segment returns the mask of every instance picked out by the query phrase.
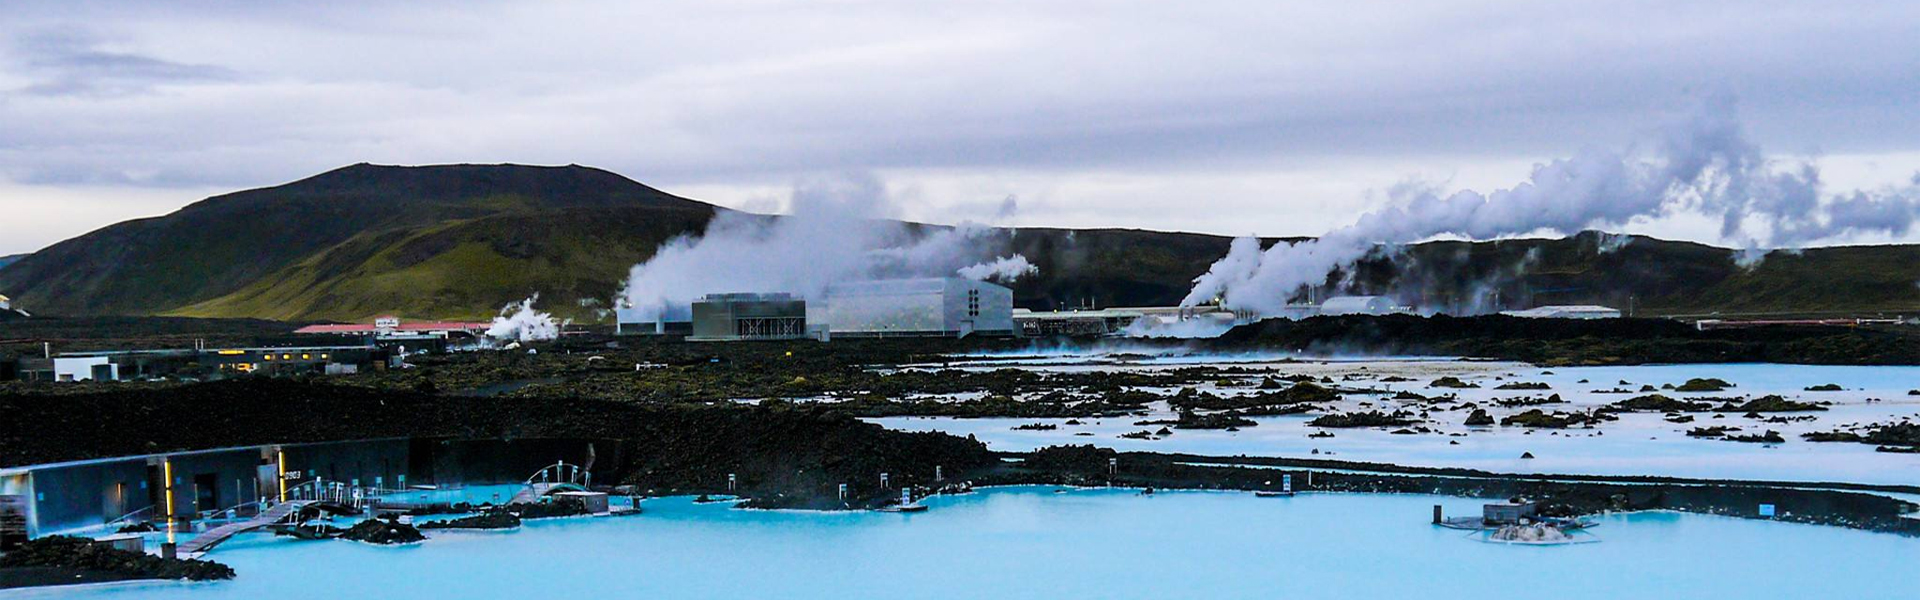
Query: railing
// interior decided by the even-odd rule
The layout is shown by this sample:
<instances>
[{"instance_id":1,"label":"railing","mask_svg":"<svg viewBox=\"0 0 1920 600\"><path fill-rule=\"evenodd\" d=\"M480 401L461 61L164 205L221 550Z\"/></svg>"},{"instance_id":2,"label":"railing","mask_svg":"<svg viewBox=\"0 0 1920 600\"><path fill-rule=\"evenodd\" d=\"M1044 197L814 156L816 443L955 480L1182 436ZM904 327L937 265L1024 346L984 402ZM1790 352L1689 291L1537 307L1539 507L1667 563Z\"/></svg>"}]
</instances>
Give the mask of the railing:
<instances>
[{"instance_id":1,"label":"railing","mask_svg":"<svg viewBox=\"0 0 1920 600\"><path fill-rule=\"evenodd\" d=\"M115 519L107 521L104 526L111 530L116 530L120 527L135 523L152 521L156 506L150 505L125 514Z\"/></svg>"},{"instance_id":2,"label":"railing","mask_svg":"<svg viewBox=\"0 0 1920 600\"><path fill-rule=\"evenodd\" d=\"M369 497L366 492L367 488L355 487L343 482L327 481L323 478L318 478L287 488L284 494L284 501L308 501L337 503L360 509Z\"/></svg>"},{"instance_id":3,"label":"railing","mask_svg":"<svg viewBox=\"0 0 1920 600\"><path fill-rule=\"evenodd\" d=\"M203 521L238 520L251 517L257 515L264 510L264 500L254 500L234 505L228 508L209 511L200 511L196 513L196 520Z\"/></svg>"},{"instance_id":4,"label":"railing","mask_svg":"<svg viewBox=\"0 0 1920 600\"><path fill-rule=\"evenodd\" d=\"M580 465L559 461L554 465L546 466L531 476L524 482L530 486L539 483L545 483L558 484L569 483L587 487L591 487L591 472Z\"/></svg>"}]
</instances>

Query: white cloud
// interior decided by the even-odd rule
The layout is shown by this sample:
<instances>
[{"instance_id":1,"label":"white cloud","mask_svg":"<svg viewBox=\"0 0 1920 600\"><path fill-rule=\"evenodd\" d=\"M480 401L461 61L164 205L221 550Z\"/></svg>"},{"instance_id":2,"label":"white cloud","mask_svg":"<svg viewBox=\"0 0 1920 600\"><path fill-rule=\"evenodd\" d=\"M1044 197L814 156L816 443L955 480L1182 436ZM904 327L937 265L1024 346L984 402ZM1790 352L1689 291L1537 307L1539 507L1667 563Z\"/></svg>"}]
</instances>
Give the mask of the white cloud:
<instances>
[{"instance_id":1,"label":"white cloud","mask_svg":"<svg viewBox=\"0 0 1920 600\"><path fill-rule=\"evenodd\" d=\"M1228 2L821 2L746 0L695 3L545 2L146 3L79 0L9 5L0 43L0 177L71 190L247 187L276 184L349 163L520 162L601 166L668 189L739 205L775 198L795 178L854 169L878 172L907 195L906 212L937 220L1017 196L1025 224L1107 226L1303 235L1336 227L1410 175L1471 187L1515 180L1535 161L1630 140L1672 106L1700 89L1737 94L1754 138L1767 148L1880 162L1880 174L1829 168L1825 179L1839 188L1919 166L1920 115L1909 109L1920 85L1910 74L1920 5L1900 2L1747 2L1559 2L1475 1L1411 3Z\"/></svg>"}]
</instances>

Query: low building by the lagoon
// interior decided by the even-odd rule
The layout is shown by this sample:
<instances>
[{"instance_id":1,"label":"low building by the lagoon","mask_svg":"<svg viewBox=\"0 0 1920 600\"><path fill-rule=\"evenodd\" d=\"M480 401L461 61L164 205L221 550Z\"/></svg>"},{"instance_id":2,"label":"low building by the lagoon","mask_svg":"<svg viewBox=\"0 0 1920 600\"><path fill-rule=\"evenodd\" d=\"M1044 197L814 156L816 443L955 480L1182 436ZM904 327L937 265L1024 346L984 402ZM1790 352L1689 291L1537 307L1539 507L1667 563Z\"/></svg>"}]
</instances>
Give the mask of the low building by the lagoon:
<instances>
[{"instance_id":1,"label":"low building by the lagoon","mask_svg":"<svg viewBox=\"0 0 1920 600\"><path fill-rule=\"evenodd\" d=\"M259 504L284 500L324 482L365 497L422 486L517 484L557 459L571 463L625 455L629 451L621 441L569 438L471 439L443 438L393 438L387 439L291 444L270 444L126 456L0 468L0 529L7 542L50 535L95 532L135 523L173 524L181 542L196 535L194 523L257 510Z\"/></svg>"},{"instance_id":2,"label":"low building by the lagoon","mask_svg":"<svg viewBox=\"0 0 1920 600\"><path fill-rule=\"evenodd\" d=\"M165 378L212 379L251 374L293 375L304 374L336 375L391 368L397 356L387 349L369 345L339 345L335 346L278 346L216 349L163 349L61 353L48 358L24 357L12 359L0 368L0 380L19 380L33 382L99 382L161 379Z\"/></svg>"},{"instance_id":3,"label":"low building by the lagoon","mask_svg":"<svg viewBox=\"0 0 1920 600\"><path fill-rule=\"evenodd\" d=\"M835 337L966 337L971 335L1012 336L1017 333L1013 317L1012 291L1004 286L960 277L881 280L839 283L828 287L822 301L808 306L809 321L825 327Z\"/></svg>"},{"instance_id":4,"label":"low building by the lagoon","mask_svg":"<svg viewBox=\"0 0 1920 600\"><path fill-rule=\"evenodd\" d=\"M692 304L691 334L687 339L694 341L725 341L802 339L808 337L808 315L807 302L790 294L780 293L726 293L708 295Z\"/></svg>"},{"instance_id":5,"label":"low building by the lagoon","mask_svg":"<svg viewBox=\"0 0 1920 600\"><path fill-rule=\"evenodd\" d=\"M1622 314L1620 310L1604 306L1590 305L1551 305L1522 310L1501 311L1500 314L1508 316L1526 318L1592 319L1600 319L1619 318Z\"/></svg>"}]
</instances>

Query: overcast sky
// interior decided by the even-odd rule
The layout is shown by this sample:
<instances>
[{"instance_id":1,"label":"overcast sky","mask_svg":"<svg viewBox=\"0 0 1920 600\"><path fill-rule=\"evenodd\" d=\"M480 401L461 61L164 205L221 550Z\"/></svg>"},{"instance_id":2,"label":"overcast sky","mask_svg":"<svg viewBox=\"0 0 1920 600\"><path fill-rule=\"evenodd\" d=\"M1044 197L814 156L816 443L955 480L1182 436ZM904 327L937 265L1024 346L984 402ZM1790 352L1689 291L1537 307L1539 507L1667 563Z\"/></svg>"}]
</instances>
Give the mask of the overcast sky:
<instances>
[{"instance_id":1,"label":"overcast sky","mask_svg":"<svg viewBox=\"0 0 1920 600\"><path fill-rule=\"evenodd\" d=\"M1034 1L933 3L924 1L462 2L121 2L8 0L0 8L0 252L27 252L126 218L163 214L214 193L281 183L352 163L508 162L597 165L675 193L734 207L778 211L793 182L830 173L871 172L886 182L904 217L941 222L992 219L1011 196L1019 206L1010 226L1136 227L1231 234L1313 235L1350 222L1397 184L1417 179L1444 187L1499 187L1522 180L1532 164L1590 147L1627 144L1698 93L1731 93L1752 138L1774 156L1817 158L1830 187L1880 186L1910 181L1920 164L1920 2L1537 2ZM1658 235L1713 241L1714 223L1681 219L1635 227Z\"/></svg>"}]
</instances>

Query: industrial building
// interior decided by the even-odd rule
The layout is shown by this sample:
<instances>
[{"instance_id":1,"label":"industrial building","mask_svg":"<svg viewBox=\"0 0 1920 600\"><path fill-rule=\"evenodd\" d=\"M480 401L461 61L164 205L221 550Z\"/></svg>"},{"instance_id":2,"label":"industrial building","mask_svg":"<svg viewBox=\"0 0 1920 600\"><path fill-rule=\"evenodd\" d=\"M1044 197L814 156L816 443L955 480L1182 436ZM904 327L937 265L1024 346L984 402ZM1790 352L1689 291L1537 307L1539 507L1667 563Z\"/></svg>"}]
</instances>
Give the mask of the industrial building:
<instances>
[{"instance_id":1,"label":"industrial building","mask_svg":"<svg viewBox=\"0 0 1920 600\"><path fill-rule=\"evenodd\" d=\"M694 341L726 341L800 339L808 337L808 310L806 301L786 293L727 293L708 295L692 304L691 334L688 339Z\"/></svg>"},{"instance_id":2,"label":"industrial building","mask_svg":"<svg viewBox=\"0 0 1920 600\"><path fill-rule=\"evenodd\" d=\"M1329 298L1321 304L1319 314L1328 316L1345 315L1383 315L1398 312L1405 312L1391 298L1384 296L1338 296Z\"/></svg>"},{"instance_id":3,"label":"industrial building","mask_svg":"<svg viewBox=\"0 0 1920 600\"><path fill-rule=\"evenodd\" d=\"M1215 306L1198 306L1194 307L1115 307L1111 308L1059 311L1034 311L1014 309L1013 318L1022 336L1083 335L1112 335L1122 333L1137 322L1144 322L1161 327L1172 326L1191 321L1203 322L1215 327L1224 328L1255 321L1259 316L1249 311L1231 311Z\"/></svg>"},{"instance_id":4,"label":"industrial building","mask_svg":"<svg viewBox=\"0 0 1920 600\"><path fill-rule=\"evenodd\" d=\"M1622 314L1620 310L1604 306L1590 305L1558 305L1554 306L1544 306L1523 310L1500 311L1501 315L1526 318L1596 319L1620 318Z\"/></svg>"},{"instance_id":5,"label":"industrial building","mask_svg":"<svg viewBox=\"0 0 1920 600\"><path fill-rule=\"evenodd\" d=\"M396 356L388 350L370 345L355 346L305 346L216 349L211 350L177 349L64 353L47 358L27 357L15 359L0 368L0 380L13 379L28 381L65 382L146 380L173 377L197 379L211 379L253 373L280 375L307 374L349 374L392 367Z\"/></svg>"},{"instance_id":6,"label":"industrial building","mask_svg":"<svg viewBox=\"0 0 1920 600\"><path fill-rule=\"evenodd\" d=\"M832 336L861 337L965 337L971 335L1013 336L1017 333L1013 319L1012 290L992 283L957 277L880 280L834 284L827 289L823 301L808 307L810 321L828 328Z\"/></svg>"},{"instance_id":7,"label":"industrial building","mask_svg":"<svg viewBox=\"0 0 1920 600\"><path fill-rule=\"evenodd\" d=\"M663 310L654 310L631 307L615 308L615 335L690 335L692 331L691 314L687 309L673 310L669 307Z\"/></svg>"},{"instance_id":8,"label":"industrial building","mask_svg":"<svg viewBox=\"0 0 1920 600\"><path fill-rule=\"evenodd\" d=\"M1033 311L1025 309L1013 309L1012 316L1022 336L1033 337L1063 335L1071 336L1086 335L1109 335L1121 332L1145 315L1139 311L1123 309L1100 309L1065 311Z\"/></svg>"}]
</instances>

